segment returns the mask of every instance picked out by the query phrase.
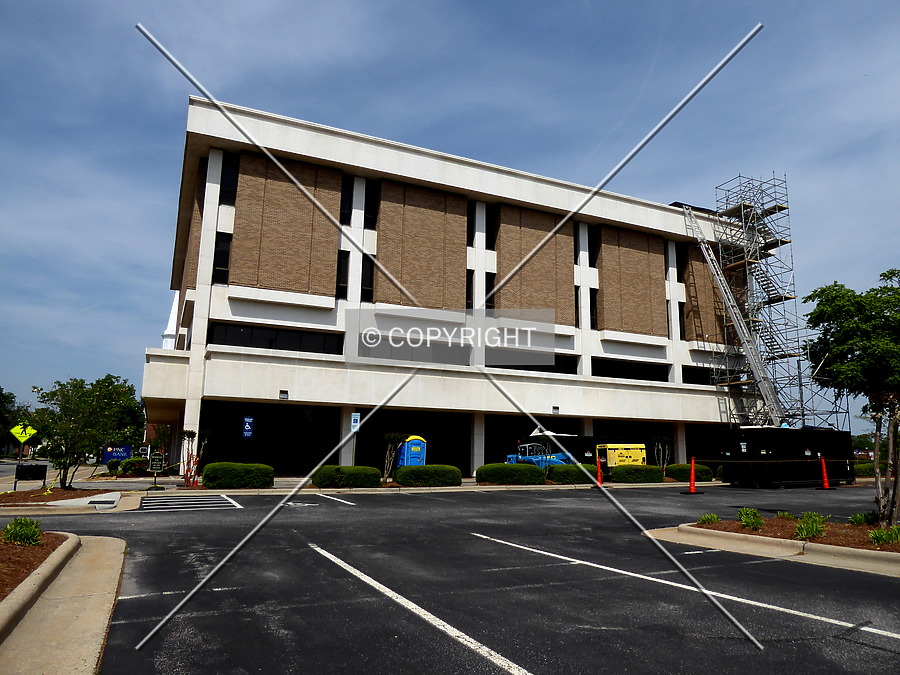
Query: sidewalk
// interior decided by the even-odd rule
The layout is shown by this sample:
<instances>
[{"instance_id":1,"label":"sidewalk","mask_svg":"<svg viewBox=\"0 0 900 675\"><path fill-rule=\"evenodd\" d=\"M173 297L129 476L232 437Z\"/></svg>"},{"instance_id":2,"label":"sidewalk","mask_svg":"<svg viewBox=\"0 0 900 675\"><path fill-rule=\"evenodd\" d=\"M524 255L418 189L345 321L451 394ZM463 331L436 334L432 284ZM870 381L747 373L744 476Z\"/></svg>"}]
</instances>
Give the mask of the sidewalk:
<instances>
[{"instance_id":1,"label":"sidewalk","mask_svg":"<svg viewBox=\"0 0 900 675\"><path fill-rule=\"evenodd\" d=\"M124 563L125 540L106 537L80 537L81 546L62 568L56 577L37 599L8 637L0 645L0 672L7 673L91 675L96 672L107 635L108 627L117 596Z\"/></svg>"}]
</instances>

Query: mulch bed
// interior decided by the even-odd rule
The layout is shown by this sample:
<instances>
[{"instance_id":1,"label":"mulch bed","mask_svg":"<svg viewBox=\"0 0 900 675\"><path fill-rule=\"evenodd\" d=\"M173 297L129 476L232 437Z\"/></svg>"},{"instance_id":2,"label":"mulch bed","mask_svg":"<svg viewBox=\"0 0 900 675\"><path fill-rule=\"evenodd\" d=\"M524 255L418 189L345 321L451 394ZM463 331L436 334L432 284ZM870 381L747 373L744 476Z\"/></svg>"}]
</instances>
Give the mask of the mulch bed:
<instances>
[{"instance_id":1,"label":"mulch bed","mask_svg":"<svg viewBox=\"0 0 900 675\"><path fill-rule=\"evenodd\" d=\"M30 504L88 497L106 493L111 490L105 489L53 489L50 494L46 494L47 490L43 488L28 490L20 490L0 494L0 506L20 506Z\"/></svg>"},{"instance_id":2,"label":"mulch bed","mask_svg":"<svg viewBox=\"0 0 900 675\"><path fill-rule=\"evenodd\" d=\"M13 589L39 567L54 550L67 539L63 534L44 532L42 536L42 543L34 546L20 546L12 543L0 542L0 600L6 598Z\"/></svg>"},{"instance_id":3,"label":"mulch bed","mask_svg":"<svg viewBox=\"0 0 900 675\"><path fill-rule=\"evenodd\" d=\"M900 553L900 542L875 546L869 541L868 531L875 528L871 526L827 522L825 526L825 534L821 537L809 540L816 543L871 550L895 552ZM778 517L765 519L765 523L760 530L754 531L748 528L744 528L740 522L732 520L693 526L701 528L727 532L731 532L783 539L793 539L796 528L796 521Z\"/></svg>"}]
</instances>

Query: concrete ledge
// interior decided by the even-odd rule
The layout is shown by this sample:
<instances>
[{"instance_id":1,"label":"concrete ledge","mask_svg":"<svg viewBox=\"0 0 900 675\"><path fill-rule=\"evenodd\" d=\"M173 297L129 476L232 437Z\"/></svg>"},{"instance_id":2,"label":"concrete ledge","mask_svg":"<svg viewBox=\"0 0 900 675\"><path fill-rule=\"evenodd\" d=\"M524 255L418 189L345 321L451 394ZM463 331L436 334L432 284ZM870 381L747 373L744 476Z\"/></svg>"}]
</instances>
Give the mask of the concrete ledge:
<instances>
[{"instance_id":1,"label":"concrete ledge","mask_svg":"<svg viewBox=\"0 0 900 675\"><path fill-rule=\"evenodd\" d=\"M0 644L5 640L24 616L81 546L81 539L76 535L68 533L63 533L67 538L43 563L12 591L0 604Z\"/></svg>"},{"instance_id":2,"label":"concrete ledge","mask_svg":"<svg viewBox=\"0 0 900 675\"><path fill-rule=\"evenodd\" d=\"M697 546L725 551L793 561L885 575L900 578L900 553L876 551L793 540L779 539L749 534L726 532L695 527L691 524L682 524L677 527L648 530L645 535L661 540L691 546Z\"/></svg>"}]
</instances>

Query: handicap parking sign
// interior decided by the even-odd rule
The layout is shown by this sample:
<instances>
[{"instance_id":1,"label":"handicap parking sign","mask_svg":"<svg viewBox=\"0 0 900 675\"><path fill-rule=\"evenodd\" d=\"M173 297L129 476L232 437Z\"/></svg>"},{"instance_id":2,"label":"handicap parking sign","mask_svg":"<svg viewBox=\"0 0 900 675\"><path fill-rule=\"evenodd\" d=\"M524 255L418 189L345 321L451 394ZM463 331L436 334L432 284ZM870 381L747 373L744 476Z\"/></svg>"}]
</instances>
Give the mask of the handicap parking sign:
<instances>
[{"instance_id":1,"label":"handicap parking sign","mask_svg":"<svg viewBox=\"0 0 900 675\"><path fill-rule=\"evenodd\" d=\"M252 438L253 434L254 418L252 417L245 417L243 421L243 438Z\"/></svg>"}]
</instances>

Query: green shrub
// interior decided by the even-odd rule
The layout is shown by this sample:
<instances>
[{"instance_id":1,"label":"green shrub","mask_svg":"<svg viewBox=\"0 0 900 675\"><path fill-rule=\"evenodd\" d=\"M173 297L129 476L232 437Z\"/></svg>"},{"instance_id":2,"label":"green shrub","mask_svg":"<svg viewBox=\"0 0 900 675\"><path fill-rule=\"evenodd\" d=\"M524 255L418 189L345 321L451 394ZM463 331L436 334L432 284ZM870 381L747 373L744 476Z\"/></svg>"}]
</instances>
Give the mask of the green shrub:
<instances>
[{"instance_id":1,"label":"green shrub","mask_svg":"<svg viewBox=\"0 0 900 675\"><path fill-rule=\"evenodd\" d=\"M425 465L421 466L404 466L397 469L394 474L394 481L402 486L411 487L430 487L457 486L461 485L462 479L461 471L457 467L448 465Z\"/></svg>"},{"instance_id":2,"label":"green shrub","mask_svg":"<svg viewBox=\"0 0 900 675\"><path fill-rule=\"evenodd\" d=\"M2 538L4 542L11 543L22 546L29 546L41 544L41 531L38 521L24 517L16 517L9 523L5 527L2 532Z\"/></svg>"},{"instance_id":3,"label":"green shrub","mask_svg":"<svg viewBox=\"0 0 900 675\"><path fill-rule=\"evenodd\" d=\"M132 457L121 462L119 466L119 473L127 475L144 476L148 475L149 461L148 459L140 457Z\"/></svg>"},{"instance_id":4,"label":"green shrub","mask_svg":"<svg viewBox=\"0 0 900 675\"><path fill-rule=\"evenodd\" d=\"M612 482L633 483L658 483L663 482L663 472L660 467L652 465L620 465L612 467L610 474Z\"/></svg>"},{"instance_id":5,"label":"green shrub","mask_svg":"<svg viewBox=\"0 0 900 675\"><path fill-rule=\"evenodd\" d=\"M698 520L698 524L708 524L720 522L720 518L717 514L713 513L708 513L701 516Z\"/></svg>"},{"instance_id":6,"label":"green shrub","mask_svg":"<svg viewBox=\"0 0 900 675\"><path fill-rule=\"evenodd\" d=\"M535 465L529 464L515 464L498 463L484 465L476 470L476 482L509 485L543 485L546 481L544 471Z\"/></svg>"},{"instance_id":7,"label":"green shrub","mask_svg":"<svg viewBox=\"0 0 900 675\"><path fill-rule=\"evenodd\" d=\"M852 514L848 521L852 525L877 525L879 521L879 516L878 512L873 510L868 512Z\"/></svg>"},{"instance_id":8,"label":"green shrub","mask_svg":"<svg viewBox=\"0 0 900 675\"><path fill-rule=\"evenodd\" d=\"M739 509L737 515L737 520L741 523L744 528L748 528L752 530L759 530L764 524L764 520L757 509L744 507Z\"/></svg>"},{"instance_id":9,"label":"green shrub","mask_svg":"<svg viewBox=\"0 0 900 675\"><path fill-rule=\"evenodd\" d=\"M718 466L715 473L715 478L722 481L724 469L724 464Z\"/></svg>"},{"instance_id":10,"label":"green shrub","mask_svg":"<svg viewBox=\"0 0 900 675\"><path fill-rule=\"evenodd\" d=\"M784 511L778 511L775 517L781 519L795 521L797 520L797 516L790 512Z\"/></svg>"},{"instance_id":11,"label":"green shrub","mask_svg":"<svg viewBox=\"0 0 900 675\"><path fill-rule=\"evenodd\" d=\"M870 540L873 544L878 545L900 542L900 525L896 525L892 527L884 529L874 529L868 532Z\"/></svg>"},{"instance_id":12,"label":"green shrub","mask_svg":"<svg viewBox=\"0 0 900 675\"><path fill-rule=\"evenodd\" d=\"M110 474L116 474L120 466L122 460L116 459L110 459L106 464L107 469Z\"/></svg>"},{"instance_id":13,"label":"green shrub","mask_svg":"<svg viewBox=\"0 0 900 675\"><path fill-rule=\"evenodd\" d=\"M855 477L874 477L875 473L875 464L870 462L871 463L856 463L855 468ZM887 464L881 464L881 476L887 476Z\"/></svg>"},{"instance_id":14,"label":"green shrub","mask_svg":"<svg viewBox=\"0 0 900 675\"><path fill-rule=\"evenodd\" d=\"M273 487L274 481L274 469L270 466L262 464L226 462L209 463L203 467L202 482L205 487L212 489L261 488Z\"/></svg>"},{"instance_id":15,"label":"green shrub","mask_svg":"<svg viewBox=\"0 0 900 675\"><path fill-rule=\"evenodd\" d=\"M685 482L689 481L690 473L690 464L671 464L666 467L664 476L673 478L678 481ZM704 465L695 464L695 481L713 481L713 474L710 468Z\"/></svg>"},{"instance_id":16,"label":"green shrub","mask_svg":"<svg viewBox=\"0 0 900 675\"><path fill-rule=\"evenodd\" d=\"M597 469L596 465L590 464L584 464L580 465L591 475L590 479L579 467L579 465L552 465L547 468L547 479L553 482L561 484L592 484L596 481Z\"/></svg>"},{"instance_id":17,"label":"green shrub","mask_svg":"<svg viewBox=\"0 0 900 675\"><path fill-rule=\"evenodd\" d=\"M820 537L824 534L825 529L824 525L830 516L826 516L816 512L804 512L800 517L797 523L794 538L802 540L808 540Z\"/></svg>"},{"instance_id":18,"label":"green shrub","mask_svg":"<svg viewBox=\"0 0 900 675\"><path fill-rule=\"evenodd\" d=\"M364 488L379 487L381 483L381 473L377 468L364 466L349 466L325 465L316 471L311 480L312 484L320 488Z\"/></svg>"}]
</instances>

